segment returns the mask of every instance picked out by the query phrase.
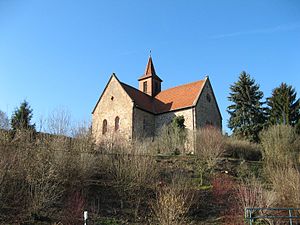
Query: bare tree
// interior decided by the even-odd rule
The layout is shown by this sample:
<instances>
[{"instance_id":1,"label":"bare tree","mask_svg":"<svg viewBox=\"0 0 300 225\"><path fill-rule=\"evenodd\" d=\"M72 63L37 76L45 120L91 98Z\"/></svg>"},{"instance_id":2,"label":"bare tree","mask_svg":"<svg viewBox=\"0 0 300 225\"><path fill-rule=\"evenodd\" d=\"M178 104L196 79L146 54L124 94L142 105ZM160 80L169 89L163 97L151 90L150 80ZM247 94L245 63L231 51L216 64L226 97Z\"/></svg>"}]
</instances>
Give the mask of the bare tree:
<instances>
[{"instance_id":1,"label":"bare tree","mask_svg":"<svg viewBox=\"0 0 300 225\"><path fill-rule=\"evenodd\" d=\"M10 128L9 121L8 117L7 116L4 112L0 110L0 129L8 130Z\"/></svg>"},{"instance_id":2,"label":"bare tree","mask_svg":"<svg viewBox=\"0 0 300 225\"><path fill-rule=\"evenodd\" d=\"M47 128L49 133L57 135L68 135L70 134L71 124L71 117L69 112L66 108L60 107L55 109L54 109L50 115L48 116L47 123Z\"/></svg>"}]
</instances>

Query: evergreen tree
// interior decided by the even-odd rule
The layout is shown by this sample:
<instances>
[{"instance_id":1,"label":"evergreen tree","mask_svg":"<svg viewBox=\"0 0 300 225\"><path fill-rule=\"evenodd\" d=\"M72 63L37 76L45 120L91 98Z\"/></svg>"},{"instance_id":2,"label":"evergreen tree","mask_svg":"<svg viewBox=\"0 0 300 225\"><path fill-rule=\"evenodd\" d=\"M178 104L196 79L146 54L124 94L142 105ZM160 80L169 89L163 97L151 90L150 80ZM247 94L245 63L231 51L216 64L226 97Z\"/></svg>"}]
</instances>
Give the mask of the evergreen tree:
<instances>
[{"instance_id":1,"label":"evergreen tree","mask_svg":"<svg viewBox=\"0 0 300 225\"><path fill-rule=\"evenodd\" d=\"M20 107L15 110L11 118L11 126L13 131L25 129L28 130L35 130L35 124L31 124L31 120L33 115L32 112L33 111L30 107L27 101L24 100L21 104Z\"/></svg>"},{"instance_id":2,"label":"evergreen tree","mask_svg":"<svg viewBox=\"0 0 300 225\"><path fill-rule=\"evenodd\" d=\"M256 84L254 79L250 78L250 75L243 71L242 71L237 82L230 86L231 93L228 99L235 104L233 104L228 107L228 112L230 116L228 127L233 130L233 134L241 138L247 139L251 141L257 142L259 141L258 134L262 129L264 125L265 121L265 115L263 105L264 104L261 100L263 97L263 93L260 89L258 84Z\"/></svg>"},{"instance_id":3,"label":"evergreen tree","mask_svg":"<svg viewBox=\"0 0 300 225\"><path fill-rule=\"evenodd\" d=\"M281 85L273 90L272 92L272 96L269 98L267 98L267 102L268 108L267 107L268 123L271 124L279 124L290 125L295 126L299 120L300 116L299 110L300 106L299 98L298 100L296 97L297 94L295 90L291 85L287 85L286 83L281 83Z\"/></svg>"}]
</instances>

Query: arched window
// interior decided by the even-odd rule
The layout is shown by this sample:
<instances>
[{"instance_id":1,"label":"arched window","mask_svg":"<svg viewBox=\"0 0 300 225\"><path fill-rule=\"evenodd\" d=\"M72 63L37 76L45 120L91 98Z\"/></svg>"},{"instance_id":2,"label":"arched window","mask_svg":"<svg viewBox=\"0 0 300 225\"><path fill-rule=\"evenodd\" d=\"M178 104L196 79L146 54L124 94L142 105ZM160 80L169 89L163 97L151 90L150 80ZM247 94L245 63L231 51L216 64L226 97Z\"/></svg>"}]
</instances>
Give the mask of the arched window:
<instances>
[{"instance_id":1,"label":"arched window","mask_svg":"<svg viewBox=\"0 0 300 225\"><path fill-rule=\"evenodd\" d=\"M102 134L105 134L107 131L107 121L105 118L103 121L102 132Z\"/></svg>"},{"instance_id":2,"label":"arched window","mask_svg":"<svg viewBox=\"0 0 300 225\"><path fill-rule=\"evenodd\" d=\"M119 128L119 120L120 120L118 116L115 118L115 130L116 132Z\"/></svg>"}]
</instances>

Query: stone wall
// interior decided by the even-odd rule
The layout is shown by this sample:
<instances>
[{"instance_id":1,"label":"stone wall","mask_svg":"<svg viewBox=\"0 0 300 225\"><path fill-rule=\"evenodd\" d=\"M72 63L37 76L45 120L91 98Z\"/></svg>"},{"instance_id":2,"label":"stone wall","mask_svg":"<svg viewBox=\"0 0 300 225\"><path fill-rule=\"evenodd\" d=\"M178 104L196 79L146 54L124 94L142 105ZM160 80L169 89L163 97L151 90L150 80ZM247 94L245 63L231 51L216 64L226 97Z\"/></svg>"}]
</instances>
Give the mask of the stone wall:
<instances>
[{"instance_id":1,"label":"stone wall","mask_svg":"<svg viewBox=\"0 0 300 225\"><path fill-rule=\"evenodd\" d=\"M133 127L133 131L135 139L136 138L148 137L152 137L154 136L155 126L155 116L152 114L139 109L135 107L134 110L133 119L134 117Z\"/></svg>"},{"instance_id":2,"label":"stone wall","mask_svg":"<svg viewBox=\"0 0 300 225\"><path fill-rule=\"evenodd\" d=\"M195 126L193 116L193 108L187 108L189 109L184 109L176 111L160 114L155 116L155 134L158 135L163 125L167 125L171 123L173 118L177 116L184 116L185 121L184 123L186 127L187 131L187 141L185 145L185 149L186 153L194 152L194 146L193 131Z\"/></svg>"},{"instance_id":3,"label":"stone wall","mask_svg":"<svg viewBox=\"0 0 300 225\"><path fill-rule=\"evenodd\" d=\"M205 126L210 125L214 126L220 129L221 131L222 127L222 119L220 114L219 113L216 100L214 96L210 82L207 80L201 94L197 104L196 107L196 128L198 129Z\"/></svg>"},{"instance_id":4,"label":"stone wall","mask_svg":"<svg viewBox=\"0 0 300 225\"><path fill-rule=\"evenodd\" d=\"M92 131L96 139L97 144L98 143L104 140L111 139L117 136L123 137L124 139L128 140L132 139L132 128L133 120L132 122L133 108L133 103L131 99L127 94L117 79L113 76L112 76L92 116ZM103 135L102 130L103 120L107 119L107 133ZM118 115L119 119L119 127L118 131L115 131L115 119Z\"/></svg>"},{"instance_id":5,"label":"stone wall","mask_svg":"<svg viewBox=\"0 0 300 225\"><path fill-rule=\"evenodd\" d=\"M164 124L169 124L171 123L173 118L177 116L184 116L185 121L184 123L187 129L192 130L193 130L194 125L193 124L193 112L192 108L188 108L190 109L186 109L170 112L157 115L156 114L155 120L155 124L156 134L162 128Z\"/></svg>"}]
</instances>

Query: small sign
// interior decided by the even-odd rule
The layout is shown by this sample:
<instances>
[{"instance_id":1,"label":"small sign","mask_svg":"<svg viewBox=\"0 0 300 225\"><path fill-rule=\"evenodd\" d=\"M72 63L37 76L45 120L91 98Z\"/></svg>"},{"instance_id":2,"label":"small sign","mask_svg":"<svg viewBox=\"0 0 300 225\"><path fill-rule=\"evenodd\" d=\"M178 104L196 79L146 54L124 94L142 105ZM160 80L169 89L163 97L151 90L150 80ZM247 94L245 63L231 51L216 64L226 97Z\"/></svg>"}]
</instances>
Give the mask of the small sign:
<instances>
[{"instance_id":1,"label":"small sign","mask_svg":"<svg viewBox=\"0 0 300 225\"><path fill-rule=\"evenodd\" d=\"M84 220L87 220L87 211L85 211L84 210L83 215Z\"/></svg>"}]
</instances>

